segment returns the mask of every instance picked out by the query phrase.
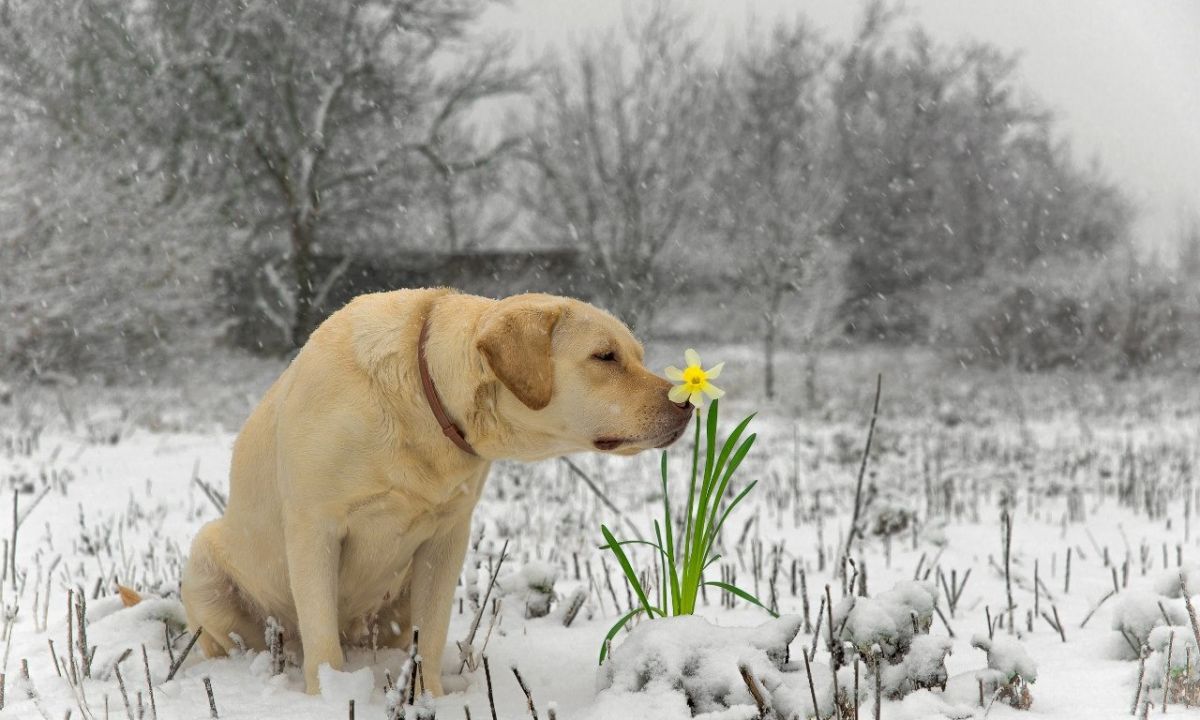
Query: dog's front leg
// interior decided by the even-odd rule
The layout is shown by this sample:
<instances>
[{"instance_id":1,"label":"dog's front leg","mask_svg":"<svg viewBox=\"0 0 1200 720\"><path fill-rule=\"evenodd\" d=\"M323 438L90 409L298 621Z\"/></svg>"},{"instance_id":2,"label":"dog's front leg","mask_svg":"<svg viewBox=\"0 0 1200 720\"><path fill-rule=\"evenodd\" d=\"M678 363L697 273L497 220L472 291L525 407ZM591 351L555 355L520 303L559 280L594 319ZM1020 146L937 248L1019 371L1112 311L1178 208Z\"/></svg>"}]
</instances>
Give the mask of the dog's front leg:
<instances>
[{"instance_id":1,"label":"dog's front leg","mask_svg":"<svg viewBox=\"0 0 1200 720\"><path fill-rule=\"evenodd\" d=\"M435 696L442 696L441 663L446 645L454 592L461 570L470 534L470 515L466 514L452 526L422 544L414 555L411 597L412 624L419 629L419 650L422 657L422 676L425 689Z\"/></svg>"},{"instance_id":2,"label":"dog's front leg","mask_svg":"<svg viewBox=\"0 0 1200 720\"><path fill-rule=\"evenodd\" d=\"M337 605L341 536L337 523L331 519L304 512L289 518L285 528L286 550L290 587L296 611L304 659L303 664L307 693L314 694L319 692L318 668L327 662L335 671L343 667L343 655L340 642Z\"/></svg>"}]
</instances>

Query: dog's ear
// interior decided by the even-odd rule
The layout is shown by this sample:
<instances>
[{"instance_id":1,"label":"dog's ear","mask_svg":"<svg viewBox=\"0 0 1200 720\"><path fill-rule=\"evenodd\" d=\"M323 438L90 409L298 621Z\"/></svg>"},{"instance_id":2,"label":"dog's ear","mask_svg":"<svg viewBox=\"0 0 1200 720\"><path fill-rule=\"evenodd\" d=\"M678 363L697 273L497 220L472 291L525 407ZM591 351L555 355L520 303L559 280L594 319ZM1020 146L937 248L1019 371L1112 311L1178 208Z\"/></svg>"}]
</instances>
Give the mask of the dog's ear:
<instances>
[{"instance_id":1,"label":"dog's ear","mask_svg":"<svg viewBox=\"0 0 1200 720\"><path fill-rule=\"evenodd\" d=\"M476 346L485 358L493 373L522 403L534 410L541 410L549 404L553 391L552 333L562 314L561 308L540 304L536 305L519 305L509 308L498 308L484 317L476 337Z\"/></svg>"}]
</instances>

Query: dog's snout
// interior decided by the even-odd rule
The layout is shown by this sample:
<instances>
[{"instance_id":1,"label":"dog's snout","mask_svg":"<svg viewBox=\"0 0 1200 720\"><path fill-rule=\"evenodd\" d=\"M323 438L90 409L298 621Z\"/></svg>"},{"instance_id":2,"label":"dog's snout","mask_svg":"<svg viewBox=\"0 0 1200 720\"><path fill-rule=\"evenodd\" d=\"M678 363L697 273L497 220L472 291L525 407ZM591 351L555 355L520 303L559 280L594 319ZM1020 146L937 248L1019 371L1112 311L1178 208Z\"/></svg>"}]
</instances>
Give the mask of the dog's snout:
<instances>
[{"instance_id":1,"label":"dog's snout","mask_svg":"<svg viewBox=\"0 0 1200 720\"><path fill-rule=\"evenodd\" d=\"M685 412L690 410L691 406L690 402L686 401L680 402L671 402L670 404L674 406L677 409Z\"/></svg>"}]
</instances>

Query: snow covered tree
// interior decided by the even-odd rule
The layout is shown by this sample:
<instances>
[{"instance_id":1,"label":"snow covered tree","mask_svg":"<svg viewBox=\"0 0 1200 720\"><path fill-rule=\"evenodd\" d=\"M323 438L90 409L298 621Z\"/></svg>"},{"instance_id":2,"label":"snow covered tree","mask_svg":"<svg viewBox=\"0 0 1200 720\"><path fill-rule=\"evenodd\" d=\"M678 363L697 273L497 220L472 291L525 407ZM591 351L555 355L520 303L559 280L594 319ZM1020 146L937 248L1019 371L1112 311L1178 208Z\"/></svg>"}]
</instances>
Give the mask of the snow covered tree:
<instances>
[{"instance_id":1,"label":"snow covered tree","mask_svg":"<svg viewBox=\"0 0 1200 720\"><path fill-rule=\"evenodd\" d=\"M895 31L899 14L881 2L871 2L855 39L842 54L833 88L840 152L846 175L846 202L835 226L839 242L850 251L844 314L860 335L911 338L930 335L918 306L919 292L932 286L952 285L998 272L1020 272L1044 258L1074 252L1093 261L1127 237L1131 215L1122 195L1105 180L1098 167L1077 168L1065 144L1055 140L1051 116L1018 96L1014 75L1016 60L983 43L943 49L918 27L899 40Z\"/></svg>"},{"instance_id":2,"label":"snow covered tree","mask_svg":"<svg viewBox=\"0 0 1200 720\"><path fill-rule=\"evenodd\" d=\"M822 94L831 51L807 25L776 26L765 42L750 41L727 75L720 116L725 118L727 160L718 172L714 196L720 199L724 210L720 216L728 244L750 261L742 271L747 285L763 292L764 389L767 399L775 396L775 353L784 320L784 300L816 280L812 272L818 265L828 265L834 254L828 242L829 226L839 210L842 194L828 106ZM827 317L831 309L818 304L804 310ZM805 324L814 331L823 318ZM816 338L812 331L804 339L810 346ZM823 267L838 278L840 268Z\"/></svg>"},{"instance_id":3,"label":"snow covered tree","mask_svg":"<svg viewBox=\"0 0 1200 720\"><path fill-rule=\"evenodd\" d=\"M667 245L681 241L702 209L702 191L712 155L705 112L712 95L711 75L698 54L698 45L685 17L658 2L646 16L630 23L625 43L611 36L553 64L538 95L529 149L524 155L534 174L522 197L539 233L558 244L583 247L601 284L599 301L636 329L646 329L656 309L656 301L682 279L661 267L660 259Z\"/></svg>"},{"instance_id":4,"label":"snow covered tree","mask_svg":"<svg viewBox=\"0 0 1200 720\"><path fill-rule=\"evenodd\" d=\"M315 256L360 231L404 235L405 210L415 201L431 203L426 193L432 177L450 191L439 194L452 228L457 178L492 164L516 144L512 137L482 142L469 130L467 115L482 102L522 90L527 74L509 67L507 42L475 35L473 25L487 4L481 0L332 0L327 2L212 0L206 2L97 0L80 7L58 1L6 0L0 8L0 79L19 101L8 112L48 120L68 139L80 137L121 150L165 178L168 199L178 192L219 197L223 216L257 239L283 239L290 297L277 299L290 310L289 331L295 344L302 344L315 323L314 302L328 278L316 277Z\"/></svg>"}]
</instances>

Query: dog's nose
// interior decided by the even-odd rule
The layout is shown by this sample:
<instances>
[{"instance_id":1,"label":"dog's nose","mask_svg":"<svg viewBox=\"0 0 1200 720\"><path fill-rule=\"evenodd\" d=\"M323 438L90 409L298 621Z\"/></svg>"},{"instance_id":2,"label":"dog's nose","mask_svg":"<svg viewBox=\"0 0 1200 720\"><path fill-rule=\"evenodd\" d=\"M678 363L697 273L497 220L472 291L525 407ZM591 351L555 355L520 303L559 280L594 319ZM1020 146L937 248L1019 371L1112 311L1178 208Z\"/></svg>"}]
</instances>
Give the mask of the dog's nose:
<instances>
[{"instance_id":1,"label":"dog's nose","mask_svg":"<svg viewBox=\"0 0 1200 720\"><path fill-rule=\"evenodd\" d=\"M675 406L678 410L688 411L692 407L690 402L686 401L681 402L672 402L671 404Z\"/></svg>"}]
</instances>

